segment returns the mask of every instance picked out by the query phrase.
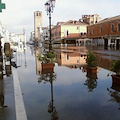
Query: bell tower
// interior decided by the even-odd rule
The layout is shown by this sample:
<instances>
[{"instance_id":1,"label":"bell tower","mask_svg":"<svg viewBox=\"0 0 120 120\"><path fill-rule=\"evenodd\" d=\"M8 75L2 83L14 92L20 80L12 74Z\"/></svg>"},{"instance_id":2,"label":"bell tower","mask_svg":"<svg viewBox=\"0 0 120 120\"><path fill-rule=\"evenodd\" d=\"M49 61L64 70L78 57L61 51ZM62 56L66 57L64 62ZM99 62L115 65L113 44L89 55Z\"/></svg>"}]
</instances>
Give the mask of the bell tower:
<instances>
[{"instance_id":1,"label":"bell tower","mask_svg":"<svg viewBox=\"0 0 120 120\"><path fill-rule=\"evenodd\" d=\"M41 27L42 29L42 12L40 11L35 11L34 14L34 25L35 39L35 43L37 43L38 39L38 27Z\"/></svg>"}]
</instances>

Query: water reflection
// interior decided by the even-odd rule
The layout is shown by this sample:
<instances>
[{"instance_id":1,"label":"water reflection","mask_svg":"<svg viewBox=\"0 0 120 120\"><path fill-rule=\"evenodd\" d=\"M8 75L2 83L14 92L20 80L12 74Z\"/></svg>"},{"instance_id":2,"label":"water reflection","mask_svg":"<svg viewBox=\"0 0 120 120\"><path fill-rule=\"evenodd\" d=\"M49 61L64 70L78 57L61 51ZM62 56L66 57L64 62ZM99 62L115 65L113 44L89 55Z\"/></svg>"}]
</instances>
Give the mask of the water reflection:
<instances>
[{"instance_id":1,"label":"water reflection","mask_svg":"<svg viewBox=\"0 0 120 120\"><path fill-rule=\"evenodd\" d=\"M59 66L65 66L69 68L76 68L81 67L86 65L86 61L87 53L85 52L81 52L70 50L62 49L59 51L55 50L55 54L58 54L56 56L57 62Z\"/></svg>"},{"instance_id":2,"label":"water reflection","mask_svg":"<svg viewBox=\"0 0 120 120\"><path fill-rule=\"evenodd\" d=\"M111 96L112 100L113 98L113 94L106 90L111 86L112 80L111 82L111 77L107 77L108 70L105 69L109 69L109 59L111 59L111 56L103 54L99 54L96 51L96 56L98 55L98 66L103 67L98 69L100 71L96 74L89 74L86 70L85 54L82 54L86 52L85 51L73 50L67 50L59 49L54 50L57 58L58 66L56 62L54 69L50 70L43 70L41 66L40 62L36 61L38 59L35 59L36 55L35 54L39 53L39 48L37 48L32 51L33 55L28 53L29 57L31 55L31 57L28 61L28 68L27 68L29 72L25 74L23 70L24 70L23 67L18 69L20 74L21 81L21 84L23 88L25 94L24 97L26 110L30 119L43 119L47 120L51 118L53 120L57 120L58 118L58 112L59 114L59 119L61 120L70 119L68 120L73 120L76 118L83 120L89 120L87 119L97 120L116 119L116 120L120 117L119 112L120 111L116 109L116 101L118 102L119 100L114 101L114 103L108 102ZM30 64L34 62L35 60L36 64ZM35 69L36 67L36 71L33 71L33 67ZM114 90L110 89L110 90L114 92ZM115 115L111 115L112 112ZM25 76L26 77L22 77L21 75ZM116 99L116 95L115 98L113 99ZM51 90L48 89L51 88ZM85 92L88 91L90 92ZM51 96L48 95L50 94ZM119 94L114 94L117 95ZM114 111L113 109L114 106Z\"/></svg>"},{"instance_id":3,"label":"water reflection","mask_svg":"<svg viewBox=\"0 0 120 120\"><path fill-rule=\"evenodd\" d=\"M94 90L97 86L97 81L98 77L97 79L97 73L90 73L88 71L86 77L87 75L87 79L84 84L85 85L87 86L89 91L87 92L93 92L93 88Z\"/></svg>"},{"instance_id":4,"label":"water reflection","mask_svg":"<svg viewBox=\"0 0 120 120\"><path fill-rule=\"evenodd\" d=\"M47 65L46 63L47 67L43 67L41 62L38 60L37 55L40 54L44 53L44 49L38 49L38 47L35 47L35 52L36 66L36 74L41 76L38 78L38 82L39 84L43 82L44 84L48 82L51 84L51 101L49 103L48 107L48 111L51 115L51 120L58 120L58 114L56 110L56 107L54 105L53 90L53 82L56 81L57 75L56 77L56 73L54 73L54 65L50 67L48 67L48 63Z\"/></svg>"},{"instance_id":5,"label":"water reflection","mask_svg":"<svg viewBox=\"0 0 120 120\"><path fill-rule=\"evenodd\" d=\"M25 69L27 67L26 54L26 49L24 49L23 53L21 52L13 52L13 55L10 61L10 63L12 67L17 68L22 67L24 64ZM6 60L5 59L5 61L6 61Z\"/></svg>"},{"instance_id":6,"label":"water reflection","mask_svg":"<svg viewBox=\"0 0 120 120\"><path fill-rule=\"evenodd\" d=\"M115 102L119 104L119 108L118 108L120 111L120 85L114 84L113 83L111 88L113 89L111 89L107 88L107 89L109 93L107 94L111 96L111 100L110 98L109 102Z\"/></svg>"},{"instance_id":7,"label":"water reflection","mask_svg":"<svg viewBox=\"0 0 120 120\"><path fill-rule=\"evenodd\" d=\"M0 102L1 108L4 108L8 106L6 105L4 105L5 98L4 95L4 81L0 79Z\"/></svg>"},{"instance_id":8,"label":"water reflection","mask_svg":"<svg viewBox=\"0 0 120 120\"><path fill-rule=\"evenodd\" d=\"M4 68L0 67L0 102L1 108L7 107L7 105L4 105L5 98L4 95L4 87L3 74L3 69Z\"/></svg>"},{"instance_id":9,"label":"water reflection","mask_svg":"<svg viewBox=\"0 0 120 120\"><path fill-rule=\"evenodd\" d=\"M49 82L51 85L51 101L49 103L48 107L48 111L51 115L51 120L58 120L58 114L54 105L53 91L53 81L55 81L57 76L56 75L54 72L49 71L46 69L45 69L43 75L42 73L39 79L38 77L38 81L39 85L43 80L44 83ZM45 71L46 70L46 73Z\"/></svg>"},{"instance_id":10,"label":"water reflection","mask_svg":"<svg viewBox=\"0 0 120 120\"><path fill-rule=\"evenodd\" d=\"M13 88L9 88L9 86L12 87L12 83L13 85L12 81L13 77L12 79L12 67L17 68L22 66L22 53L20 52L15 52L17 51L10 48L10 44L9 43L5 43L4 49L4 53L2 57L4 58L0 61L0 102L1 108L9 107L8 106L3 104L5 104L5 91L9 90L7 91L10 92ZM24 53L26 54L26 49L24 49ZM25 66L26 64L26 58L25 60ZM10 99L9 102L11 101ZM9 106L10 108L10 105Z\"/></svg>"},{"instance_id":11,"label":"water reflection","mask_svg":"<svg viewBox=\"0 0 120 120\"><path fill-rule=\"evenodd\" d=\"M9 107L6 105L4 105L5 99L5 94L4 96L5 92L4 94L5 89L4 78L4 76L9 77L11 76L12 72L10 61L9 60L11 59L7 59L7 61L5 61L1 62L0 69L0 102L1 108Z\"/></svg>"},{"instance_id":12,"label":"water reflection","mask_svg":"<svg viewBox=\"0 0 120 120\"><path fill-rule=\"evenodd\" d=\"M5 92L4 94L5 89L4 78L4 76L10 77L12 73L12 70L10 62L11 64L10 60L11 62L11 60L7 58L5 59L2 61L1 60L0 67L0 102L1 108L9 107L6 105L4 105L5 101L5 94L4 96Z\"/></svg>"},{"instance_id":13,"label":"water reflection","mask_svg":"<svg viewBox=\"0 0 120 120\"><path fill-rule=\"evenodd\" d=\"M43 54L45 52L44 47L43 47L39 49L36 45L34 49L35 51L34 50L35 54L36 68L36 73L37 75L41 75L42 73L42 67L41 63L38 59L38 57L37 59L38 54ZM32 52L30 53L33 53L32 49L33 50L32 46L31 48L31 50ZM52 72L52 71L51 70L51 72Z\"/></svg>"},{"instance_id":14,"label":"water reflection","mask_svg":"<svg viewBox=\"0 0 120 120\"><path fill-rule=\"evenodd\" d=\"M5 65L5 72L7 73L4 73L8 76L10 76L12 74L11 65L12 64L8 65Z\"/></svg>"}]
</instances>

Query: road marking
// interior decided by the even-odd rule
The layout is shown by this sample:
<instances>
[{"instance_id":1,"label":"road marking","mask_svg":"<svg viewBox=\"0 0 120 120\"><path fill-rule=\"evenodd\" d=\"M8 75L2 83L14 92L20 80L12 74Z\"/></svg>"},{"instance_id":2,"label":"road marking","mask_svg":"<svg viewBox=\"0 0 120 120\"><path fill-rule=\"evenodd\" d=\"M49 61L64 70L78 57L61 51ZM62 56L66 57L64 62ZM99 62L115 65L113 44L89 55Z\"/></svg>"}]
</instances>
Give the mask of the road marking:
<instances>
[{"instance_id":1,"label":"road marking","mask_svg":"<svg viewBox=\"0 0 120 120\"><path fill-rule=\"evenodd\" d=\"M27 118L24 104L22 94L20 85L18 75L16 70L13 70L13 76L14 88L15 102L16 116L16 120L27 120Z\"/></svg>"}]
</instances>

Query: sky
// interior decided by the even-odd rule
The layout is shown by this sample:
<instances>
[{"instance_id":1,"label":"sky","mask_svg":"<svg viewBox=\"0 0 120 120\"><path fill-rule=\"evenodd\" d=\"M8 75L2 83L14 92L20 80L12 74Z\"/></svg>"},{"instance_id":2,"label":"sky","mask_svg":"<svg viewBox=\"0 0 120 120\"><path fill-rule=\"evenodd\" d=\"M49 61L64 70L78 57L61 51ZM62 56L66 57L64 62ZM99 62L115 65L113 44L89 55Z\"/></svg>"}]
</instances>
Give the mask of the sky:
<instances>
[{"instance_id":1,"label":"sky","mask_svg":"<svg viewBox=\"0 0 120 120\"><path fill-rule=\"evenodd\" d=\"M30 36L30 32L34 31L34 11L41 11L43 16L43 27L45 27L49 25L49 20L47 14L45 10L45 6L43 5L48 1L46 0L0 0L3 1L1 2L6 4L6 9L3 9L1 13L0 14L0 20L5 28L10 32L15 32L13 33L19 34L23 32L23 28L25 28L27 39L28 42ZM120 15L120 0L56 0L56 2L54 10L52 14L52 24L56 24L58 22L65 22L69 20L78 20L84 15L98 14L102 19L115 16Z\"/></svg>"}]
</instances>

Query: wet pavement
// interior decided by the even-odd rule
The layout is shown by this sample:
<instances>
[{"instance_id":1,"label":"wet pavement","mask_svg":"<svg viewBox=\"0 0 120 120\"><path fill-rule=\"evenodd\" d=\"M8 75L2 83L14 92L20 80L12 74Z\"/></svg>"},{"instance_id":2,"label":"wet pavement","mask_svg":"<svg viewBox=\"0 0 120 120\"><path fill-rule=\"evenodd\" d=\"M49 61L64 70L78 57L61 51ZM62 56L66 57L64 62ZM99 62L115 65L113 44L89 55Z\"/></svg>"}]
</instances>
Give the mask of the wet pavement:
<instances>
[{"instance_id":1,"label":"wet pavement","mask_svg":"<svg viewBox=\"0 0 120 120\"><path fill-rule=\"evenodd\" d=\"M12 75L8 76L5 75L3 79L0 79L0 106L1 104L0 109L0 120L16 120L15 107L14 92L13 77Z\"/></svg>"}]
</instances>

